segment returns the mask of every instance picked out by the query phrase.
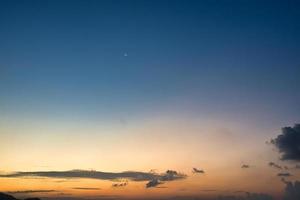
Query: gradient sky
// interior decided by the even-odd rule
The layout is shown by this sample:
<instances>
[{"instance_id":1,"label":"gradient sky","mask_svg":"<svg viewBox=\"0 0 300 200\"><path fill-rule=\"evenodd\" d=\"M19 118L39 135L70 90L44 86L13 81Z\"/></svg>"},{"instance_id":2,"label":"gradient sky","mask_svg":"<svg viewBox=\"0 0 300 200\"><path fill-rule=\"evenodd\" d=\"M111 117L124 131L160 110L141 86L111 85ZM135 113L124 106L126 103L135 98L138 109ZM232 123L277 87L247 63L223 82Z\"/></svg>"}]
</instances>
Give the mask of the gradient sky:
<instances>
[{"instance_id":1,"label":"gradient sky","mask_svg":"<svg viewBox=\"0 0 300 200\"><path fill-rule=\"evenodd\" d=\"M30 0L26 1L0 1L0 172L7 173L18 171L60 171L78 169L110 172L135 171L148 172L154 168L159 174L171 169L186 174L188 178L161 184L161 188L146 189L143 183L132 181L123 188L111 188L112 182L105 180L77 179L66 180L27 178L0 178L0 191L45 190L56 190L55 195L78 196L116 195L120 197L135 196L188 196L192 195L213 196L230 193L240 190L252 192L262 192L276 197L282 195L284 185L276 175L278 171L270 168L267 163L275 162L281 165L294 166L296 162L282 162L274 147L265 143L281 133L281 128L299 123L300 111L300 2L290 0L228 1L117 1ZM195 174L191 172L193 167L204 169L205 174ZM299 171L294 171L291 180L299 179ZM250 169L240 169L243 164L250 165ZM71 189L76 187L88 188L92 190ZM97 191L90 188L102 188Z\"/></svg>"}]
</instances>

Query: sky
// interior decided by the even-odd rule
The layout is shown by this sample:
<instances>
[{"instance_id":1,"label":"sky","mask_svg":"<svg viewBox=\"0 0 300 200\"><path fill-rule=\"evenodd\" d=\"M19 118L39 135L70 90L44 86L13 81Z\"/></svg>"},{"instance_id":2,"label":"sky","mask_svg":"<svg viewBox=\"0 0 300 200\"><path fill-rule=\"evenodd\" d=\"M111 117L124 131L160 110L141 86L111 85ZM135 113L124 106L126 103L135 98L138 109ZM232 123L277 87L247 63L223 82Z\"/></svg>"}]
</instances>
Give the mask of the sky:
<instances>
[{"instance_id":1,"label":"sky","mask_svg":"<svg viewBox=\"0 0 300 200\"><path fill-rule=\"evenodd\" d=\"M260 200L278 199L291 200L287 195L300 179L299 134L300 112L300 2L296 0L279 1L275 0L201 0L197 1L135 0L87 0L42 0L0 0L0 191L10 193L20 197L37 196L47 199L56 198L76 199L93 198L100 199L191 198L212 199L239 195L247 200L254 197Z\"/></svg>"}]
</instances>

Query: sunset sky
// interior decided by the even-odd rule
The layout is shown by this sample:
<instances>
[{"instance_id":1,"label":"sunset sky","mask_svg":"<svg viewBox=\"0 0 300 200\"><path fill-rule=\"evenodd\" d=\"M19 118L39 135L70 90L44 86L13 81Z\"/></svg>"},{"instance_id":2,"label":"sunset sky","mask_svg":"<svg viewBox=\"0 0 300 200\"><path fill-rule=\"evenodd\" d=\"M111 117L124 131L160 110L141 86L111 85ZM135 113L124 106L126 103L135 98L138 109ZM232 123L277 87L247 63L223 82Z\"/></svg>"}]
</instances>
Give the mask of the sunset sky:
<instances>
[{"instance_id":1,"label":"sunset sky","mask_svg":"<svg viewBox=\"0 0 300 200\"><path fill-rule=\"evenodd\" d=\"M300 179L300 127L300 87L300 0L205 0L201 1L115 0L98 1L56 0L0 0L0 191L22 198L33 196L52 199L135 199L191 198L212 199L222 196L245 196L257 193L280 200L284 197L286 185ZM294 139L287 138L294 134Z\"/></svg>"}]
</instances>

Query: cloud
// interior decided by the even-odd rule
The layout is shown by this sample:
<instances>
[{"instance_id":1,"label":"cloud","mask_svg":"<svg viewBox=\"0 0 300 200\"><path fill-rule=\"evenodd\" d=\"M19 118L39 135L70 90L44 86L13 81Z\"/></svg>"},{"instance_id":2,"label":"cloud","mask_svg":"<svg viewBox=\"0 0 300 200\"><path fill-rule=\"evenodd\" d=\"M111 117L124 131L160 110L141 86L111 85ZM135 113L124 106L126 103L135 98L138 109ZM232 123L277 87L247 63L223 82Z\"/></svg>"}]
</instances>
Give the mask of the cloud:
<instances>
[{"instance_id":1,"label":"cloud","mask_svg":"<svg viewBox=\"0 0 300 200\"><path fill-rule=\"evenodd\" d=\"M186 178L187 176L184 174L179 173L173 170L168 170L164 173L159 175L158 177L151 180L146 184L146 188L155 187L160 184L162 184L166 181L171 181L175 180L182 179Z\"/></svg>"},{"instance_id":2,"label":"cloud","mask_svg":"<svg viewBox=\"0 0 300 200\"><path fill-rule=\"evenodd\" d=\"M42 197L42 199L40 200L120 200L121 198L120 196L116 195L98 195L87 197L83 197L79 196L77 197L73 195L66 193L61 193L58 195L46 197ZM27 200L29 199L24 199Z\"/></svg>"},{"instance_id":3,"label":"cloud","mask_svg":"<svg viewBox=\"0 0 300 200\"><path fill-rule=\"evenodd\" d=\"M215 192L219 190L211 189L204 189L199 191L206 192Z\"/></svg>"},{"instance_id":4,"label":"cloud","mask_svg":"<svg viewBox=\"0 0 300 200\"><path fill-rule=\"evenodd\" d=\"M275 167L274 168L282 170L281 169L283 168L281 166L273 162L269 162L269 164L267 164L271 167Z\"/></svg>"},{"instance_id":5,"label":"cloud","mask_svg":"<svg viewBox=\"0 0 300 200\"><path fill-rule=\"evenodd\" d=\"M101 190L101 188L85 187L74 187L71 189L80 190Z\"/></svg>"},{"instance_id":6,"label":"cloud","mask_svg":"<svg viewBox=\"0 0 300 200\"><path fill-rule=\"evenodd\" d=\"M17 199L10 195L0 192L0 199L3 200L17 200Z\"/></svg>"},{"instance_id":7,"label":"cloud","mask_svg":"<svg viewBox=\"0 0 300 200\"><path fill-rule=\"evenodd\" d=\"M45 193L56 192L56 190L21 190L19 191L8 191L5 193L14 194L21 194L36 193Z\"/></svg>"},{"instance_id":8,"label":"cloud","mask_svg":"<svg viewBox=\"0 0 300 200\"><path fill-rule=\"evenodd\" d=\"M167 170L165 173L161 174L158 178L158 180L165 181L170 181L180 179L186 178L186 175L184 174L179 173L173 170Z\"/></svg>"},{"instance_id":9,"label":"cloud","mask_svg":"<svg viewBox=\"0 0 300 200\"><path fill-rule=\"evenodd\" d=\"M293 182L285 181L286 186L285 189L283 200L299 200L300 198L300 183L299 181L295 181L293 184Z\"/></svg>"},{"instance_id":10,"label":"cloud","mask_svg":"<svg viewBox=\"0 0 300 200\"><path fill-rule=\"evenodd\" d=\"M300 161L300 124L295 124L294 127L286 127L282 128L282 134L277 136L277 138L271 140L271 143L276 146L281 154L281 160L287 160Z\"/></svg>"},{"instance_id":11,"label":"cloud","mask_svg":"<svg viewBox=\"0 0 300 200\"><path fill-rule=\"evenodd\" d=\"M284 177L286 177L293 176L289 173L278 173L277 176Z\"/></svg>"},{"instance_id":12,"label":"cloud","mask_svg":"<svg viewBox=\"0 0 300 200\"><path fill-rule=\"evenodd\" d=\"M168 170L164 173L160 174L152 172L139 172L135 171L115 172L104 172L92 170L70 170L68 171L43 171L21 172L17 172L9 174L0 174L0 178L3 177L7 178L22 177L36 177L59 178L87 178L105 180L111 180L111 181L120 179L124 179L134 181L151 181L155 180L164 181L170 181L187 178L188 177L184 174L179 173L173 170Z\"/></svg>"},{"instance_id":13,"label":"cloud","mask_svg":"<svg viewBox=\"0 0 300 200\"><path fill-rule=\"evenodd\" d=\"M199 169L195 168L193 168L192 171L194 173L205 173L204 170Z\"/></svg>"},{"instance_id":14,"label":"cloud","mask_svg":"<svg viewBox=\"0 0 300 200\"><path fill-rule=\"evenodd\" d=\"M244 163L241 167L241 168L246 169L246 168L250 168L250 166L245 164Z\"/></svg>"},{"instance_id":15,"label":"cloud","mask_svg":"<svg viewBox=\"0 0 300 200\"><path fill-rule=\"evenodd\" d=\"M128 182L124 182L122 183L116 183L112 184L112 187L124 187L128 185Z\"/></svg>"},{"instance_id":16,"label":"cloud","mask_svg":"<svg viewBox=\"0 0 300 200\"><path fill-rule=\"evenodd\" d=\"M154 179L150 181L146 184L146 188L155 187L160 184L162 184L162 182L156 179Z\"/></svg>"},{"instance_id":17,"label":"cloud","mask_svg":"<svg viewBox=\"0 0 300 200\"><path fill-rule=\"evenodd\" d=\"M246 193L245 196L221 196L216 199L218 200L273 200L273 197L267 194L248 193Z\"/></svg>"},{"instance_id":18,"label":"cloud","mask_svg":"<svg viewBox=\"0 0 300 200\"><path fill-rule=\"evenodd\" d=\"M38 177L59 178L89 178L94 179L109 180L124 179L128 179L134 181L144 181L151 180L155 178L159 177L159 175L152 173L139 172L133 171L129 171L117 173L111 172L107 172L84 170L70 170L68 171L43 171L21 172L16 172L16 173L0 175L0 177L8 177L6 178L13 177Z\"/></svg>"}]
</instances>

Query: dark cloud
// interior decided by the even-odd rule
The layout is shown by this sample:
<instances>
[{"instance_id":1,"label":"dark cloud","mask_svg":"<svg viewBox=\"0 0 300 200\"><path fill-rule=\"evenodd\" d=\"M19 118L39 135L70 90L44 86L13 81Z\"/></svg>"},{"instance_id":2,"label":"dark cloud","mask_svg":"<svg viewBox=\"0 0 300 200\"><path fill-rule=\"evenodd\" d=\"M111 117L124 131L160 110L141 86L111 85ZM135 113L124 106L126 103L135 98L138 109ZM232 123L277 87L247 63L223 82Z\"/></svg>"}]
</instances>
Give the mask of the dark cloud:
<instances>
[{"instance_id":1,"label":"dark cloud","mask_svg":"<svg viewBox=\"0 0 300 200\"><path fill-rule=\"evenodd\" d=\"M146 188L155 187L160 184L162 184L166 181L171 181L175 180L182 179L186 178L187 176L184 174L179 173L173 170L167 170L165 173L161 174L157 177L151 180L146 184Z\"/></svg>"},{"instance_id":2,"label":"dark cloud","mask_svg":"<svg viewBox=\"0 0 300 200\"><path fill-rule=\"evenodd\" d=\"M86 170L72 170L68 171L42 171L22 172L18 172L10 174L0 175L0 177L39 177L60 178L86 178L99 179L106 180L125 179L129 179L133 181L144 181L151 180L155 178L159 177L159 175L152 173L139 172L133 171L129 171L117 173L111 172L106 172Z\"/></svg>"},{"instance_id":3,"label":"dark cloud","mask_svg":"<svg viewBox=\"0 0 300 200\"><path fill-rule=\"evenodd\" d=\"M85 187L75 187L71 189L80 190L101 190L101 188Z\"/></svg>"},{"instance_id":4,"label":"dark cloud","mask_svg":"<svg viewBox=\"0 0 300 200\"><path fill-rule=\"evenodd\" d=\"M186 178L186 175L184 174L179 173L173 170L168 170L164 173L159 175L157 179L161 181L170 181L180 179Z\"/></svg>"},{"instance_id":5,"label":"dark cloud","mask_svg":"<svg viewBox=\"0 0 300 200\"><path fill-rule=\"evenodd\" d=\"M199 169L195 168L193 168L192 171L194 173L205 173L204 170Z\"/></svg>"},{"instance_id":6,"label":"dark cloud","mask_svg":"<svg viewBox=\"0 0 300 200\"><path fill-rule=\"evenodd\" d=\"M56 190L21 190L19 191L8 191L5 193L14 194L21 194L36 193L45 193L56 192Z\"/></svg>"},{"instance_id":7,"label":"dark cloud","mask_svg":"<svg viewBox=\"0 0 300 200\"><path fill-rule=\"evenodd\" d=\"M300 198L300 183L299 181L295 181L293 184L293 182L285 181L286 186L285 189L284 196L283 200L299 200Z\"/></svg>"},{"instance_id":8,"label":"dark cloud","mask_svg":"<svg viewBox=\"0 0 300 200\"><path fill-rule=\"evenodd\" d=\"M289 173L278 173L277 176L284 177L286 177L293 176Z\"/></svg>"},{"instance_id":9,"label":"dark cloud","mask_svg":"<svg viewBox=\"0 0 300 200\"><path fill-rule=\"evenodd\" d=\"M124 182L122 183L116 183L112 184L112 187L124 187L128 185L128 182Z\"/></svg>"},{"instance_id":10,"label":"dark cloud","mask_svg":"<svg viewBox=\"0 0 300 200\"><path fill-rule=\"evenodd\" d=\"M283 160L287 160L300 161L300 124L295 124L295 126L293 127L286 127L282 128L282 134L277 136L277 138L271 140L271 143L275 145L278 149L281 154L282 154L281 159Z\"/></svg>"},{"instance_id":11,"label":"dark cloud","mask_svg":"<svg viewBox=\"0 0 300 200\"><path fill-rule=\"evenodd\" d=\"M162 182L156 179L154 179L150 181L146 184L146 188L155 187L160 184L162 184Z\"/></svg>"},{"instance_id":12,"label":"dark cloud","mask_svg":"<svg viewBox=\"0 0 300 200\"><path fill-rule=\"evenodd\" d=\"M273 200L273 197L267 194L248 193L244 193L246 194L242 196L221 196L216 199L218 200Z\"/></svg>"},{"instance_id":13,"label":"dark cloud","mask_svg":"<svg viewBox=\"0 0 300 200\"><path fill-rule=\"evenodd\" d=\"M250 166L245 164L244 163L241 167L241 168L246 169L246 168L250 168Z\"/></svg>"},{"instance_id":14,"label":"dark cloud","mask_svg":"<svg viewBox=\"0 0 300 200\"><path fill-rule=\"evenodd\" d=\"M17 177L37 177L60 178L86 178L106 180L111 180L111 181L120 179L124 179L134 181L151 181L155 180L164 181L170 181L187 178L187 176L183 174L177 172L173 170L168 170L164 173L160 174L151 172L146 172L128 171L116 173L112 172L91 171L87 170L72 170L68 171L43 171L21 172L17 172L9 174L0 174L0 178L3 177L10 178Z\"/></svg>"},{"instance_id":15,"label":"dark cloud","mask_svg":"<svg viewBox=\"0 0 300 200\"><path fill-rule=\"evenodd\" d=\"M273 162L269 162L269 164L267 164L271 167L275 167L274 168L282 170L281 169L283 168L281 166Z\"/></svg>"},{"instance_id":16,"label":"dark cloud","mask_svg":"<svg viewBox=\"0 0 300 200\"><path fill-rule=\"evenodd\" d=\"M3 200L17 200L17 199L10 195L0 192L0 199Z\"/></svg>"}]
</instances>

